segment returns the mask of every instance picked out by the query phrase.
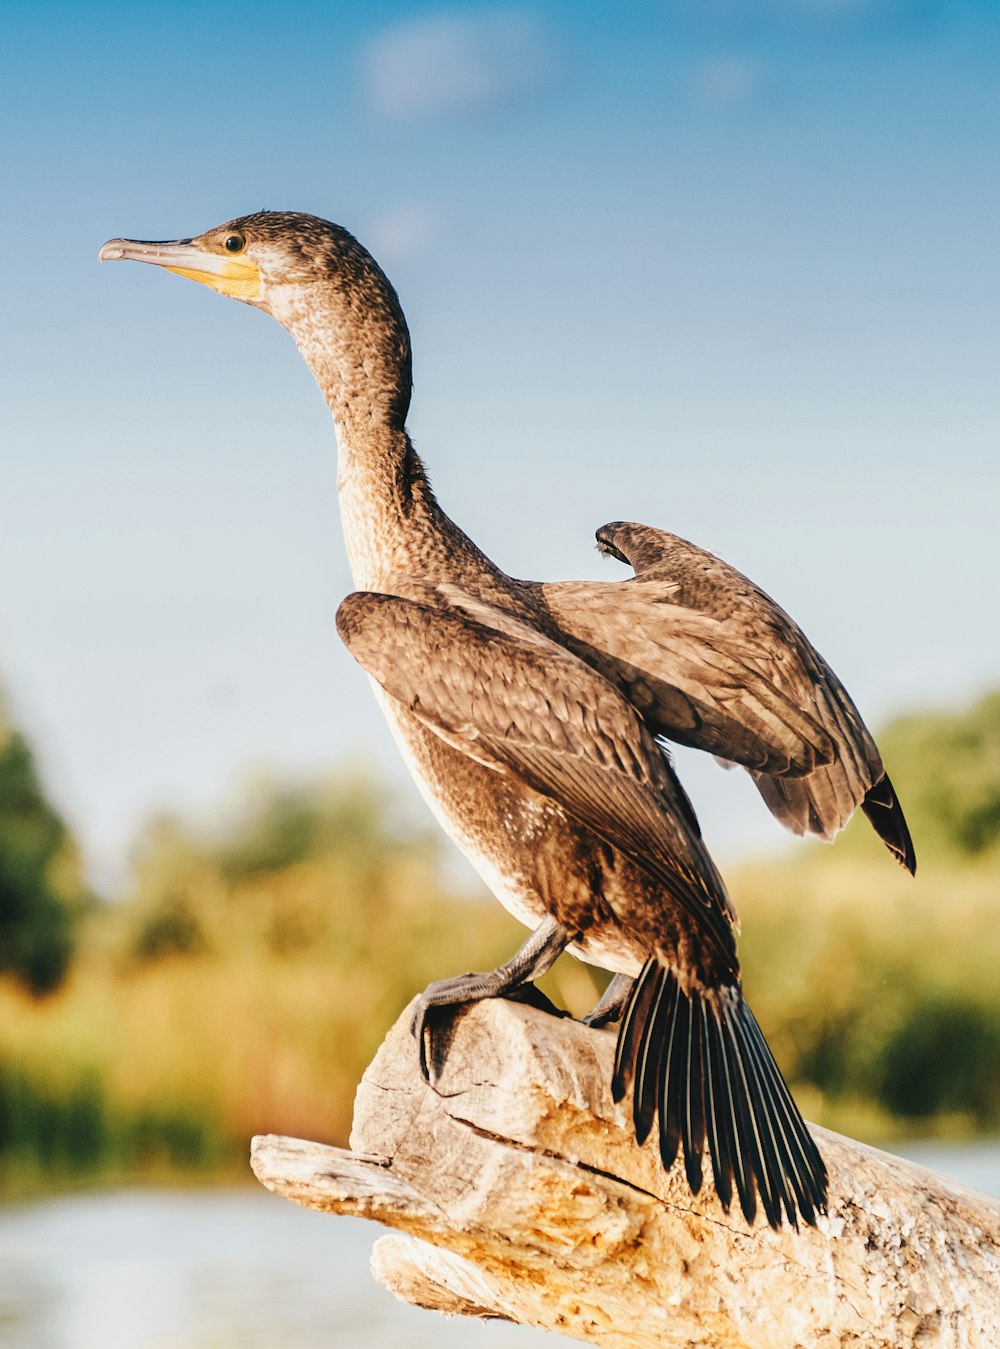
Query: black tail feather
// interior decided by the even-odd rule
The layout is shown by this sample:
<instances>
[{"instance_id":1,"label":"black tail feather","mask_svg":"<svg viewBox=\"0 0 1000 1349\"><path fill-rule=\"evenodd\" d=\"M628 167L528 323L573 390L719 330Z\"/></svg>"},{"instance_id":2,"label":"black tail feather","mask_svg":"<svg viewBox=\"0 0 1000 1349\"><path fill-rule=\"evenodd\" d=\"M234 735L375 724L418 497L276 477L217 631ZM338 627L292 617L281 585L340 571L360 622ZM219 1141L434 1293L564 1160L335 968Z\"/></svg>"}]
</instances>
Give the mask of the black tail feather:
<instances>
[{"instance_id":1,"label":"black tail feather","mask_svg":"<svg viewBox=\"0 0 1000 1349\"><path fill-rule=\"evenodd\" d=\"M825 1212L827 1199L827 1175L825 1165L811 1134L805 1126L750 1008L744 1003L747 1027L759 1062L769 1084L778 1119L783 1122L788 1156L792 1166L791 1177L798 1199L802 1215L807 1222L814 1224L813 1212Z\"/></svg>"},{"instance_id":2,"label":"black tail feather","mask_svg":"<svg viewBox=\"0 0 1000 1349\"><path fill-rule=\"evenodd\" d=\"M732 1199L732 1180L734 1172L734 1149L726 1100L724 1063L721 1048L717 1038L709 1034L710 1019L714 1016L703 998L700 1002L702 1018L705 1028L704 1041L706 1063L705 1082L706 1114L710 1154L713 1159L713 1171L716 1189L724 1210L728 1213Z\"/></svg>"},{"instance_id":3,"label":"black tail feather","mask_svg":"<svg viewBox=\"0 0 1000 1349\"><path fill-rule=\"evenodd\" d=\"M658 972L654 962L647 962L633 986L623 1013L618 1036L612 1086L613 1098L619 1102L633 1084L636 1064L641 1041L648 1025L650 1007L657 988Z\"/></svg>"},{"instance_id":4,"label":"black tail feather","mask_svg":"<svg viewBox=\"0 0 1000 1349\"><path fill-rule=\"evenodd\" d=\"M755 1037L751 1034L747 1039L748 1062L756 1080L756 1089L765 1103L763 1114L765 1129L766 1160L773 1190L784 1206L785 1212L792 1226L798 1229L797 1214L800 1210L807 1221L814 1222L814 1211L806 1189L801 1186L796 1169L794 1148L790 1140L781 1101L775 1096L767 1067L761 1060ZM791 1175L786 1175L780 1160L787 1153L793 1163ZM798 1207L793 1192L798 1199Z\"/></svg>"},{"instance_id":5,"label":"black tail feather","mask_svg":"<svg viewBox=\"0 0 1000 1349\"><path fill-rule=\"evenodd\" d=\"M710 1081L713 1092L713 1108L709 1117L709 1145L716 1191L727 1214L733 1198L733 1180L737 1166L737 1150L733 1128L733 1100L729 1086L729 1065L726 1061L726 1052L718 1032L718 1022L713 1009L702 1000L705 1035L706 1058L710 1058ZM718 1168L714 1163L718 1156Z\"/></svg>"},{"instance_id":6,"label":"black tail feather","mask_svg":"<svg viewBox=\"0 0 1000 1349\"><path fill-rule=\"evenodd\" d=\"M700 1005L692 1005L689 1015L689 1027L685 1103L682 1125L682 1135L687 1179L693 1194L698 1195L702 1182L702 1157L706 1136L704 1094L705 1077L704 1062L703 1021Z\"/></svg>"},{"instance_id":7,"label":"black tail feather","mask_svg":"<svg viewBox=\"0 0 1000 1349\"><path fill-rule=\"evenodd\" d=\"M717 1036L726 1067L726 1084L728 1096L726 1104L734 1147L734 1178L742 1212L747 1222L752 1223L756 1215L755 1173L760 1170L760 1163L755 1156L756 1141L749 1123L746 1090L740 1079L738 1056L723 1018L716 1013L716 1026L711 1028Z\"/></svg>"},{"instance_id":8,"label":"black tail feather","mask_svg":"<svg viewBox=\"0 0 1000 1349\"><path fill-rule=\"evenodd\" d=\"M665 1169L669 1170L676 1158L681 1145L681 1108L682 1090L686 1082L686 1064L681 1060L687 1044L687 1027L690 1009L678 986L676 1006L670 1027L669 1039L660 1042L657 1051L660 1062L658 1107L659 1121L659 1143L661 1158Z\"/></svg>"},{"instance_id":9,"label":"black tail feather","mask_svg":"<svg viewBox=\"0 0 1000 1349\"><path fill-rule=\"evenodd\" d=\"M636 982L621 1022L612 1087L617 1101L632 1087L635 1131L640 1144L649 1134L655 1114L659 1121L659 1146L663 1166L669 1170L682 1150L688 1184L695 1195L701 1189L703 1155L707 1141L715 1186L724 1210L729 1211L735 1189L746 1221L753 1223L759 1199L771 1228L780 1228L783 1214L796 1229L799 1217L814 1226L818 1214L827 1210L827 1171L818 1150L791 1097L751 1011L738 989L684 990L673 971L656 960L648 961Z\"/></svg>"},{"instance_id":10,"label":"black tail feather","mask_svg":"<svg viewBox=\"0 0 1000 1349\"><path fill-rule=\"evenodd\" d=\"M672 1038L671 1023L677 1011L677 986L671 988L664 980L656 980L649 1016L650 1033L641 1038L639 1052L639 1057L633 1090L633 1120L637 1140L641 1145L649 1135L655 1115L659 1090L660 1062L655 1046Z\"/></svg>"},{"instance_id":11,"label":"black tail feather","mask_svg":"<svg viewBox=\"0 0 1000 1349\"><path fill-rule=\"evenodd\" d=\"M862 803L862 808L875 830L890 851L911 874L915 874L916 866L915 851L903 813L888 775L884 776L868 791Z\"/></svg>"}]
</instances>

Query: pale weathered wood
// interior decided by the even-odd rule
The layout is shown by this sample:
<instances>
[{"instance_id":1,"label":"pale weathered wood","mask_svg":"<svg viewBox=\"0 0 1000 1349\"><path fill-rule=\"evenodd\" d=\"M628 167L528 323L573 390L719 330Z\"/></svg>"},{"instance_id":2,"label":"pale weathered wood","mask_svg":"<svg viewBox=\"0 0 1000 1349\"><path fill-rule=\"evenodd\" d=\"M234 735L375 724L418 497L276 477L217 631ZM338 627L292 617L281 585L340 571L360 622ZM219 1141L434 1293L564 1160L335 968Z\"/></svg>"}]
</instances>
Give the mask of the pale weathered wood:
<instances>
[{"instance_id":1,"label":"pale weathered wood","mask_svg":"<svg viewBox=\"0 0 1000 1349\"><path fill-rule=\"evenodd\" d=\"M604 1346L710 1346L714 1349L907 1349L996 1349L1000 1344L1000 1203L897 1158L817 1128L816 1135L831 1173L831 1206L819 1229L773 1232L761 1220L749 1230L737 1210L725 1215L710 1184L692 1198L679 1164L665 1176L652 1145L636 1148L622 1109L609 1094L614 1037L507 1001L480 1003L457 1019L434 1089L422 1084L407 1012L390 1033L358 1088L351 1152L274 1136L254 1140L254 1170L267 1187L307 1206L373 1218L398 1230L376 1242L372 1264L376 1276L403 1299L446 1312L500 1316Z\"/></svg>"}]
</instances>

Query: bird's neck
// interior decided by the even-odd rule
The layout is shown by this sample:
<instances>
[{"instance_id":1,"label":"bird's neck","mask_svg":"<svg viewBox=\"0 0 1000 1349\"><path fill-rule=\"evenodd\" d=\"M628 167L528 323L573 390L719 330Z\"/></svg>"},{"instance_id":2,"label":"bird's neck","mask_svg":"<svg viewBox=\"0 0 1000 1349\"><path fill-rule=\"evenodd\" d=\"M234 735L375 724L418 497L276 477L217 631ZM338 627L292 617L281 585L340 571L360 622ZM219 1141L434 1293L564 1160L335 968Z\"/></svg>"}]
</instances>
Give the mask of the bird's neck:
<instances>
[{"instance_id":1,"label":"bird's neck","mask_svg":"<svg viewBox=\"0 0 1000 1349\"><path fill-rule=\"evenodd\" d=\"M274 303L271 311L292 334L332 412L339 442L338 487L348 559L355 584L362 589L391 589L392 577L406 576L432 581L452 580L469 584L485 574L502 575L438 506L422 463L404 429L411 388L409 335L394 292L372 265L369 288L356 295L330 290L324 304L303 304L293 291L282 313Z\"/></svg>"},{"instance_id":2,"label":"bird's neck","mask_svg":"<svg viewBox=\"0 0 1000 1349\"><path fill-rule=\"evenodd\" d=\"M440 508L404 425L410 394L409 352L405 326L399 334L385 326L365 332L355 314L353 324L313 322L310 314L301 321L287 324L329 405L336 427L338 446L338 485L345 543L354 584L363 589L390 588L393 577L408 576L431 580L451 579L471 565L491 565ZM352 334L350 341L341 336L346 330Z\"/></svg>"},{"instance_id":3,"label":"bird's neck","mask_svg":"<svg viewBox=\"0 0 1000 1349\"><path fill-rule=\"evenodd\" d=\"M451 524L433 497L423 466L404 429L379 422L359 423L356 417L333 408L338 444L338 490L345 543L353 580L359 588L372 590L389 586L392 576L423 576L435 570L443 551L443 537Z\"/></svg>"}]
</instances>

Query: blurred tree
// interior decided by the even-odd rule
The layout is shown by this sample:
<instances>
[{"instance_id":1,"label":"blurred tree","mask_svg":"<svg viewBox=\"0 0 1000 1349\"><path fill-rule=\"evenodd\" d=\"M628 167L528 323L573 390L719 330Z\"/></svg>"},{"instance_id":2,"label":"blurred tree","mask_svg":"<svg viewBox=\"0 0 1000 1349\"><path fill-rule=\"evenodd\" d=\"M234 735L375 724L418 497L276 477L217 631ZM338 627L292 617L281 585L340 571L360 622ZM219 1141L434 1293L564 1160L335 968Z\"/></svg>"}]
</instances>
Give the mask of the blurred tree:
<instances>
[{"instance_id":1,"label":"blurred tree","mask_svg":"<svg viewBox=\"0 0 1000 1349\"><path fill-rule=\"evenodd\" d=\"M167 815L151 820L135 852L135 887L119 928L126 956L144 963L177 956L217 955L240 946L283 956L295 950L324 948L342 955L366 942L372 915L387 905L398 907L404 893L427 895L428 908L443 889L436 838L427 831L397 822L393 802L371 778L349 771L325 783L282 785L263 780L254 783L215 826L206 830Z\"/></svg>"},{"instance_id":2,"label":"blurred tree","mask_svg":"<svg viewBox=\"0 0 1000 1349\"><path fill-rule=\"evenodd\" d=\"M43 794L26 739L10 725L0 705L0 974L11 974L34 994L51 992L64 977L73 949L75 924L83 908L84 893L76 847L69 830Z\"/></svg>"},{"instance_id":3,"label":"blurred tree","mask_svg":"<svg viewBox=\"0 0 1000 1349\"><path fill-rule=\"evenodd\" d=\"M394 818L394 803L382 787L363 771L348 769L331 780L301 785L275 783L265 778L250 784L237 806L236 814L210 839L210 853L224 876L232 882L282 870L297 863L325 855L339 854L370 862L403 842L407 847L422 846L413 829L399 829Z\"/></svg>"},{"instance_id":4,"label":"blurred tree","mask_svg":"<svg viewBox=\"0 0 1000 1349\"><path fill-rule=\"evenodd\" d=\"M899 790L919 855L953 858L977 858L1000 850L1000 691L993 691L960 712L924 714L897 719L878 738L893 779Z\"/></svg>"},{"instance_id":5,"label":"blurred tree","mask_svg":"<svg viewBox=\"0 0 1000 1349\"><path fill-rule=\"evenodd\" d=\"M912 1118L928 1117L943 1113L965 1114L983 1129L994 1126L1000 1115L1000 1081L996 1070L1000 1064L1000 1011L954 995L930 997L916 1006L881 1049L880 1095L886 1107L896 1115Z\"/></svg>"},{"instance_id":6,"label":"blurred tree","mask_svg":"<svg viewBox=\"0 0 1000 1349\"><path fill-rule=\"evenodd\" d=\"M142 962L180 955L197 955L205 952L209 945L202 916L199 912L197 879L205 869L197 847L182 822L169 814L156 817L148 824L136 850L136 888L129 904L115 916L125 927L125 942L128 955Z\"/></svg>"}]
</instances>

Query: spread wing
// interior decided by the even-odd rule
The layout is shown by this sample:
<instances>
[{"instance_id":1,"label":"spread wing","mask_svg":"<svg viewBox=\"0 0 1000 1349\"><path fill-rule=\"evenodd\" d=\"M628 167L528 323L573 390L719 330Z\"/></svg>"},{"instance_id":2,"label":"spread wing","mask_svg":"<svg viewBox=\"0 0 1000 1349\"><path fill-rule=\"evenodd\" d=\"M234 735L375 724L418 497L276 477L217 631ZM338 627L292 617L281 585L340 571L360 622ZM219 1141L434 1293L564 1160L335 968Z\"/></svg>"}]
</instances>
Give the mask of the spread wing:
<instances>
[{"instance_id":1,"label":"spread wing","mask_svg":"<svg viewBox=\"0 0 1000 1349\"><path fill-rule=\"evenodd\" d=\"M691 808L662 752L622 694L583 662L525 622L450 588L415 585L403 587L416 599L361 591L348 596L337 611L337 629L354 657L379 684L454 748L558 803L566 813L639 863L693 918L734 969L733 912L723 884L702 843Z\"/></svg>"},{"instance_id":2,"label":"spread wing","mask_svg":"<svg viewBox=\"0 0 1000 1349\"><path fill-rule=\"evenodd\" d=\"M773 814L791 830L832 839L860 804L891 851L912 872L916 864L907 826L873 740L841 682L790 617L764 591L715 556L671 534L641 525L616 522L597 531L599 547L635 567L636 578L625 582L548 584L541 587L544 599L568 646L623 691L655 734L708 751L723 760L747 767Z\"/></svg>"}]
</instances>

